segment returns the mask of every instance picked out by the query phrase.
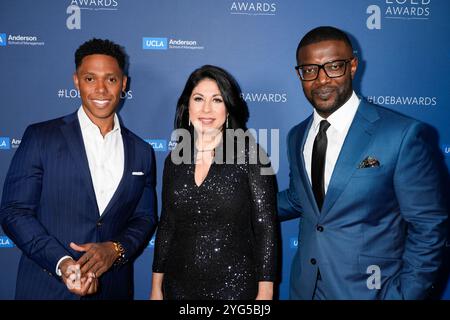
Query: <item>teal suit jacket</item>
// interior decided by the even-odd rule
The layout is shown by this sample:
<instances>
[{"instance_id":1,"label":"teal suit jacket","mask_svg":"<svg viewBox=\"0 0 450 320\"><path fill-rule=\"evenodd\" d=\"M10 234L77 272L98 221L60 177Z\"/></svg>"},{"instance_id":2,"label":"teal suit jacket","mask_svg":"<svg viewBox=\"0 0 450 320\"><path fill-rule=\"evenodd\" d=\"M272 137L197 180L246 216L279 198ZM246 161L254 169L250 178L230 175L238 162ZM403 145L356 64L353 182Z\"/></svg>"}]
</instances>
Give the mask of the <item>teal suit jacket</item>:
<instances>
[{"instance_id":1,"label":"teal suit jacket","mask_svg":"<svg viewBox=\"0 0 450 320\"><path fill-rule=\"evenodd\" d=\"M321 213L318 209L304 165L303 148L312 120L312 116L293 128L288 135L288 155L290 167L290 187L278 194L279 213L281 220L300 217L298 247L292 263L290 283L290 298L295 299L309 299L313 297L317 274L320 268L322 289L328 299L418 299L425 298L435 279L442 260L442 255L446 237L446 222L448 214L444 192L442 175L437 166L437 154L428 141L430 132L424 124L385 108L361 101L342 148L332 174ZM378 167L359 168L360 163L369 156L378 159Z\"/></svg>"}]
</instances>

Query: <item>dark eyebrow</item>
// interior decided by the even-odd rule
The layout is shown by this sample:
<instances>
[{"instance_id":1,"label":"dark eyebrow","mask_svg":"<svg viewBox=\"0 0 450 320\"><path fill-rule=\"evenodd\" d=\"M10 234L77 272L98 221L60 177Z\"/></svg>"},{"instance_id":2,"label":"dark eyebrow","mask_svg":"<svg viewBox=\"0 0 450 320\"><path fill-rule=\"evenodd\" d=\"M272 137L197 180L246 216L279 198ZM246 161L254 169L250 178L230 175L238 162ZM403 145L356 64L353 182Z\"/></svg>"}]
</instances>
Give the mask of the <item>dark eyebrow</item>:
<instances>
[{"instance_id":1,"label":"dark eyebrow","mask_svg":"<svg viewBox=\"0 0 450 320\"><path fill-rule=\"evenodd\" d=\"M87 71L85 72L80 75L85 75L100 76L94 72ZM119 74L115 73L108 73L104 75L105 77L116 76L120 76Z\"/></svg>"}]
</instances>

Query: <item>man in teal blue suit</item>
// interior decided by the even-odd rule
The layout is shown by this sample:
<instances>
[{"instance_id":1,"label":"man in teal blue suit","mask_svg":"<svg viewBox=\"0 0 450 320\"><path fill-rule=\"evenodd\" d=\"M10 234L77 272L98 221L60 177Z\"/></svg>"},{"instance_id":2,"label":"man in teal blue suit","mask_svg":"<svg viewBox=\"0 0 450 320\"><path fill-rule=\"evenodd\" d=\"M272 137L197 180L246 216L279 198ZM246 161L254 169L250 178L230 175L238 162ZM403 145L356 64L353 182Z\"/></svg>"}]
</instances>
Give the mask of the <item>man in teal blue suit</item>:
<instances>
[{"instance_id":1,"label":"man in teal blue suit","mask_svg":"<svg viewBox=\"0 0 450 320\"><path fill-rule=\"evenodd\" d=\"M347 35L335 27L318 27L307 33L297 47L297 70L305 95L314 108L313 115L293 128L288 135L288 157L290 165L290 187L278 194L279 215L282 220L300 217L298 247L292 264L290 282L290 298L296 299L425 299L432 288L441 264L446 235L447 210L442 177L435 151L429 142L430 132L424 124L385 108L368 103L359 98L351 87L358 63Z\"/></svg>"}]
</instances>

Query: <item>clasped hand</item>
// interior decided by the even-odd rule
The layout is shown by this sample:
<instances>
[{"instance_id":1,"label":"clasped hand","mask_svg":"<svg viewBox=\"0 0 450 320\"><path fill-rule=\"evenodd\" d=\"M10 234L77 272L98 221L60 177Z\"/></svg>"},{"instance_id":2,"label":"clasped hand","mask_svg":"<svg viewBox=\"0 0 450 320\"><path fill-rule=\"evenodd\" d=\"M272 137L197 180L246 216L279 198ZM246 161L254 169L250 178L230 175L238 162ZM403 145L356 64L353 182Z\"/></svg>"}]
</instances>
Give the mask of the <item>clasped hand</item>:
<instances>
[{"instance_id":1,"label":"clasped hand","mask_svg":"<svg viewBox=\"0 0 450 320\"><path fill-rule=\"evenodd\" d=\"M92 243L80 244L70 243L70 246L73 250L85 253L76 261L71 259L67 259L61 262L62 278L69 290L73 293L82 296L96 293L98 289L98 278L109 269L117 258L117 254L115 250L112 242L104 242L102 243Z\"/></svg>"}]
</instances>

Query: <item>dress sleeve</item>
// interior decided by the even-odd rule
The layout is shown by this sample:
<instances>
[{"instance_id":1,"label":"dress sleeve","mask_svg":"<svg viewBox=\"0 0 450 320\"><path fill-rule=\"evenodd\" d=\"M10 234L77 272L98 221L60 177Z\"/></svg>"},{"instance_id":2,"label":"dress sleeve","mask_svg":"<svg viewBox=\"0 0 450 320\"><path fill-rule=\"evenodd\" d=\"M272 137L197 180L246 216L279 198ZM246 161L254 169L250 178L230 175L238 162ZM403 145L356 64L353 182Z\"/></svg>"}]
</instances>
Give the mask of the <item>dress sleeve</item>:
<instances>
[{"instance_id":1,"label":"dress sleeve","mask_svg":"<svg viewBox=\"0 0 450 320\"><path fill-rule=\"evenodd\" d=\"M276 179L273 170L271 169L269 159L262 148L258 148L258 156L254 157L249 156L249 183L251 196L252 214L252 224L254 233L255 255L257 266L256 266L258 281L274 281L277 275L278 253L278 243L279 237L277 219L277 194ZM253 159L257 161L250 161Z\"/></svg>"},{"instance_id":2,"label":"dress sleeve","mask_svg":"<svg viewBox=\"0 0 450 320\"><path fill-rule=\"evenodd\" d=\"M162 194L162 208L160 220L156 235L154 256L153 265L153 272L164 273L167 259L170 252L170 248L175 229L174 219L170 204L170 196L172 189L173 166L170 153L165 162L163 175Z\"/></svg>"}]
</instances>

